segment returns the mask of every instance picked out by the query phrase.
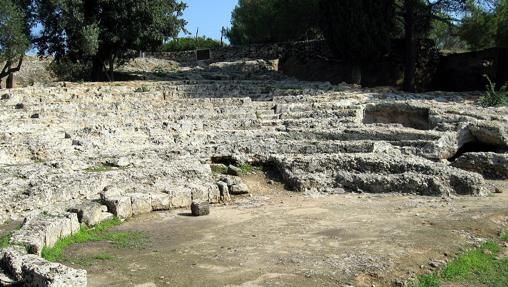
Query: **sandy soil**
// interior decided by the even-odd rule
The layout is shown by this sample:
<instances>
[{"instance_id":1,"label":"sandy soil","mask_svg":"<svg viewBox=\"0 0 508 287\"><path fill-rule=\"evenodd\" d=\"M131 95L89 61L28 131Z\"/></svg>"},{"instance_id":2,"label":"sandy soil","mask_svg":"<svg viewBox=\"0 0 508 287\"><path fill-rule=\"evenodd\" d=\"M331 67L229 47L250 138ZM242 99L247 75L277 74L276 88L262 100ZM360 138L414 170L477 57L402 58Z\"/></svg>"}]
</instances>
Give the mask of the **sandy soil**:
<instances>
[{"instance_id":1,"label":"sandy soil","mask_svg":"<svg viewBox=\"0 0 508 287\"><path fill-rule=\"evenodd\" d=\"M116 229L144 232L151 241L142 249L117 249L103 242L74 246L66 254L72 257L92 256L96 254L109 254L115 256L113 260L96 261L88 267L89 286L350 286L395 286L411 277L431 269L431 265L440 264L484 238L495 238L508 224L508 182L495 182L505 192L482 198L469 197L449 199L413 196L387 195L382 196L350 194L321 197L309 197L285 191L280 184L269 185L260 173L245 178L252 192L251 196L235 198L235 202L227 206L214 206L209 216L196 218L188 216L184 211L162 212L134 218Z\"/></svg>"}]
</instances>

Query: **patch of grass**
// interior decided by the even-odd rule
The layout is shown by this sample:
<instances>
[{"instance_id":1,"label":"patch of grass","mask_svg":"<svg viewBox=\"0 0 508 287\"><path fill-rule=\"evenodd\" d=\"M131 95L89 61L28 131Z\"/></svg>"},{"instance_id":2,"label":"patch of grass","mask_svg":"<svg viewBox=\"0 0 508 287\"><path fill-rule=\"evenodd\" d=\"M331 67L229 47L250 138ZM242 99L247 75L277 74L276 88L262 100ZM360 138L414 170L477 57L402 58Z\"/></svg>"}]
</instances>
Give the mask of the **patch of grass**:
<instances>
[{"instance_id":1,"label":"patch of grass","mask_svg":"<svg viewBox=\"0 0 508 287\"><path fill-rule=\"evenodd\" d=\"M0 237L0 249L3 248L7 248L9 245L10 240L15 230L18 230L23 226L20 224L14 230L10 231L5 234L1 236Z\"/></svg>"},{"instance_id":2,"label":"patch of grass","mask_svg":"<svg viewBox=\"0 0 508 287\"><path fill-rule=\"evenodd\" d=\"M42 251L42 257L49 261L55 262L63 259L63 251L68 247L72 245L88 242L101 241L110 241L115 247L122 248L127 248L140 247L146 240L145 235L140 232L106 232L111 228L122 223L118 218L116 218L102 223L93 228L89 228L83 227L75 234L59 240L52 248L44 247Z\"/></svg>"},{"instance_id":3,"label":"patch of grass","mask_svg":"<svg viewBox=\"0 0 508 287\"><path fill-rule=\"evenodd\" d=\"M97 165L99 166L90 167L84 170L87 172L94 173L100 173L112 171L114 169L111 166L107 165Z\"/></svg>"},{"instance_id":4,"label":"patch of grass","mask_svg":"<svg viewBox=\"0 0 508 287\"><path fill-rule=\"evenodd\" d=\"M210 166L213 174L227 174L227 172L228 168L224 165L218 164L214 164Z\"/></svg>"},{"instance_id":5,"label":"patch of grass","mask_svg":"<svg viewBox=\"0 0 508 287\"><path fill-rule=\"evenodd\" d=\"M441 282L450 282L461 283L478 284L482 286L495 287L504 287L508 286L508 259L500 259L496 257L501 252L501 248L495 241L490 241L485 243L480 247L467 252L447 264L441 271L428 275L423 275L419 276L417 282L412 286L419 287L439 287ZM504 234L500 239L507 240L508 234Z\"/></svg>"},{"instance_id":6,"label":"patch of grass","mask_svg":"<svg viewBox=\"0 0 508 287\"><path fill-rule=\"evenodd\" d=\"M486 90L485 94L481 97L479 102L481 106L486 107L497 107L506 104L508 97L508 83L496 90L496 84L492 82L490 78L486 74L484 76L488 82L486 86Z\"/></svg>"},{"instance_id":7,"label":"patch of grass","mask_svg":"<svg viewBox=\"0 0 508 287\"><path fill-rule=\"evenodd\" d=\"M484 284L488 286L508 286L508 260L497 260L496 255L500 252L500 247L494 242L487 242L479 248L472 250L450 262L444 269L442 273L443 279L448 281L465 282L472 282Z\"/></svg>"},{"instance_id":8,"label":"patch of grass","mask_svg":"<svg viewBox=\"0 0 508 287\"><path fill-rule=\"evenodd\" d=\"M254 167L253 166L249 164L244 163L239 166L239 167L242 173L242 174L246 174L251 173L254 169Z\"/></svg>"},{"instance_id":9,"label":"patch of grass","mask_svg":"<svg viewBox=\"0 0 508 287\"><path fill-rule=\"evenodd\" d=\"M13 232L8 232L8 233L1 236L0 237L0 248L5 248L9 246L9 242L11 238Z\"/></svg>"},{"instance_id":10,"label":"patch of grass","mask_svg":"<svg viewBox=\"0 0 508 287\"><path fill-rule=\"evenodd\" d=\"M422 275L418 276L417 283L414 285L412 286L417 287L439 287L439 281L438 277L434 274L425 274L427 275Z\"/></svg>"},{"instance_id":11,"label":"patch of grass","mask_svg":"<svg viewBox=\"0 0 508 287\"><path fill-rule=\"evenodd\" d=\"M505 232L501 237L502 240L508 242L508 230L506 231Z\"/></svg>"}]
</instances>

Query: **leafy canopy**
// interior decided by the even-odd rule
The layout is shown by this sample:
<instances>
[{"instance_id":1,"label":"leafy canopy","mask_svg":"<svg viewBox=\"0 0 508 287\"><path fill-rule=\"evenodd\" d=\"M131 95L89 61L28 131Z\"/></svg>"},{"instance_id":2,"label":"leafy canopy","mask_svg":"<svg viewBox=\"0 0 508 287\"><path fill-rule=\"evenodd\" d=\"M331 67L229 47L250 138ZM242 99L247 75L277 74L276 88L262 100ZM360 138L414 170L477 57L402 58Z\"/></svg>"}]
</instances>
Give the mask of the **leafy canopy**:
<instances>
[{"instance_id":1,"label":"leafy canopy","mask_svg":"<svg viewBox=\"0 0 508 287\"><path fill-rule=\"evenodd\" d=\"M186 5L176 0L147 0L143 1L135 0L35 0L37 4L37 13L43 28L40 35L35 42L40 55L54 55L56 62L67 62L80 65L85 69L90 69L90 75L93 80L101 80L107 63L110 77L112 77L113 68L115 64L120 64L134 57L139 50L155 50L159 48L165 39L177 36L180 31L184 29L186 23L181 17Z\"/></svg>"},{"instance_id":2,"label":"leafy canopy","mask_svg":"<svg viewBox=\"0 0 508 287\"><path fill-rule=\"evenodd\" d=\"M224 47L223 46L220 41L205 37L197 37L199 38L191 37L185 37L173 39L163 45L161 49L164 53L165 52L186 51L198 49L208 49Z\"/></svg>"},{"instance_id":3,"label":"leafy canopy","mask_svg":"<svg viewBox=\"0 0 508 287\"><path fill-rule=\"evenodd\" d=\"M292 41L312 39L319 33L318 29L319 9L317 0L239 0L238 4L232 12L232 27L227 31L227 35L232 45L240 45L262 43L268 43Z\"/></svg>"},{"instance_id":4,"label":"leafy canopy","mask_svg":"<svg viewBox=\"0 0 508 287\"><path fill-rule=\"evenodd\" d=\"M4 62L8 61L11 62L23 55L29 46L29 38L26 32L25 18L21 9L11 0L0 0L0 18L0 62Z\"/></svg>"}]
</instances>

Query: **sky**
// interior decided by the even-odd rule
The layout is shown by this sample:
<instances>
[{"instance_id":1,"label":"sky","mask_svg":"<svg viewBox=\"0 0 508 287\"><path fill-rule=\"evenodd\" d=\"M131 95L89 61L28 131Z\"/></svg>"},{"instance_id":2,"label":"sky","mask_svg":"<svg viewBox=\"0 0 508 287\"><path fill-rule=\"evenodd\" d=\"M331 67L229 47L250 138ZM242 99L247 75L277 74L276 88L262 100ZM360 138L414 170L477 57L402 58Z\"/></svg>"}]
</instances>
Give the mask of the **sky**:
<instances>
[{"instance_id":1,"label":"sky","mask_svg":"<svg viewBox=\"0 0 508 287\"><path fill-rule=\"evenodd\" d=\"M221 27L231 27L231 13L238 2L238 0L183 0L189 6L184 12L183 18L187 20L187 30L194 36L198 27L199 29L199 36L205 36L216 39L220 39L221 35ZM184 36L182 33L180 36Z\"/></svg>"}]
</instances>

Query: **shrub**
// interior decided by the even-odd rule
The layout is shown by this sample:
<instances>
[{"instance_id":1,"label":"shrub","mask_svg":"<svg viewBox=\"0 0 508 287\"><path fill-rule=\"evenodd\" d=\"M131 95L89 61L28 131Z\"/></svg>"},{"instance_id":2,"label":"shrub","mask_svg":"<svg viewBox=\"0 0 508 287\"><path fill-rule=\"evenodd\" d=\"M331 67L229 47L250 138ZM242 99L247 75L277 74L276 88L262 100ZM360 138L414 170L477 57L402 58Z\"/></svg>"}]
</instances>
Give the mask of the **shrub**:
<instances>
[{"instance_id":1,"label":"shrub","mask_svg":"<svg viewBox=\"0 0 508 287\"><path fill-rule=\"evenodd\" d=\"M505 104L508 98L508 82L497 91L496 90L496 84L492 82L490 78L486 75L484 75L488 82L486 86L486 91L484 95L480 99L480 105L484 107L494 107L501 106Z\"/></svg>"},{"instance_id":2,"label":"shrub","mask_svg":"<svg viewBox=\"0 0 508 287\"><path fill-rule=\"evenodd\" d=\"M170 41L162 46L161 51L164 52L168 52L187 51L199 49L208 49L219 48L225 46L221 42L210 38L204 37L198 37L197 39L193 37L186 37L182 38L177 38Z\"/></svg>"}]
</instances>

